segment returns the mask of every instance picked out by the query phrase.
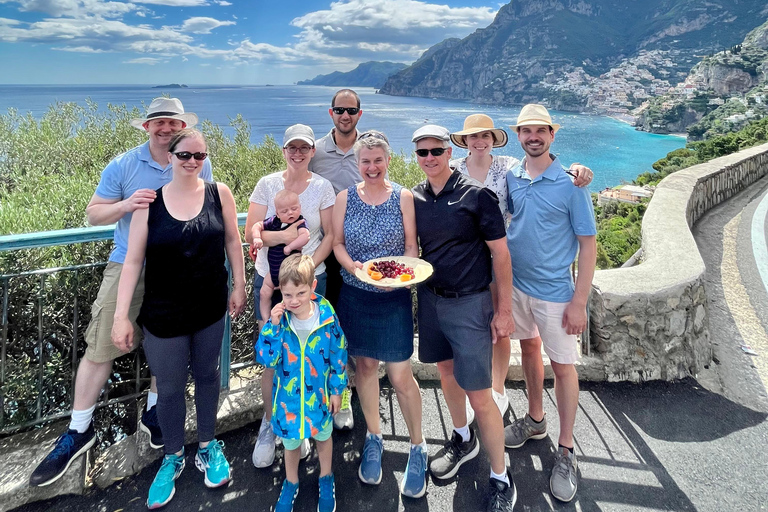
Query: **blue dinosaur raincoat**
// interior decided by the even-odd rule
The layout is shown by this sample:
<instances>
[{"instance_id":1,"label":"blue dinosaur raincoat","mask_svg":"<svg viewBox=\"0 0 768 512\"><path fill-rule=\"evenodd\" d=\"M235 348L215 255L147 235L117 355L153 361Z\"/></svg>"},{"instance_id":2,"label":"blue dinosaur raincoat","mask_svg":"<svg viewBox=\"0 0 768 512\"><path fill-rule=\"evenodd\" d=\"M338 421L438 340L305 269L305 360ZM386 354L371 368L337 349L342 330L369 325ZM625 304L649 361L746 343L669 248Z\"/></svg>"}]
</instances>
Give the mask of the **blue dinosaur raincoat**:
<instances>
[{"instance_id":1,"label":"blue dinosaur raincoat","mask_svg":"<svg viewBox=\"0 0 768 512\"><path fill-rule=\"evenodd\" d=\"M340 395L347 384L346 364L348 355L346 339L331 304L323 297L316 295L313 299L319 310L319 325L309 336L303 347L289 325L290 312L286 311L277 327L268 321L262 329L255 348L256 361L269 368L275 368L272 400L273 406L271 423L276 435L288 439L303 439L312 437L331 423L332 417L329 410L330 394Z\"/></svg>"}]
</instances>

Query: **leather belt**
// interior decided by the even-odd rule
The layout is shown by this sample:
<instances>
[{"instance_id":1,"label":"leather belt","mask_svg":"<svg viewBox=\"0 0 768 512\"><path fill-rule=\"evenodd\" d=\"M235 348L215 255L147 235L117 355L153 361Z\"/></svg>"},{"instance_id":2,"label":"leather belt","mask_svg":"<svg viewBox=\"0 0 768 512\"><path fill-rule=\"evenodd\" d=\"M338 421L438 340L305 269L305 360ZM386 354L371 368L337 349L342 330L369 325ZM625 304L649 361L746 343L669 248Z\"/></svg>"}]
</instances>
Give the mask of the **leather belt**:
<instances>
[{"instance_id":1,"label":"leather belt","mask_svg":"<svg viewBox=\"0 0 768 512\"><path fill-rule=\"evenodd\" d=\"M488 285L480 289L471 291L462 291L460 292L447 290L426 285L429 290L436 295L443 298L458 298L475 294L481 293L489 290Z\"/></svg>"}]
</instances>

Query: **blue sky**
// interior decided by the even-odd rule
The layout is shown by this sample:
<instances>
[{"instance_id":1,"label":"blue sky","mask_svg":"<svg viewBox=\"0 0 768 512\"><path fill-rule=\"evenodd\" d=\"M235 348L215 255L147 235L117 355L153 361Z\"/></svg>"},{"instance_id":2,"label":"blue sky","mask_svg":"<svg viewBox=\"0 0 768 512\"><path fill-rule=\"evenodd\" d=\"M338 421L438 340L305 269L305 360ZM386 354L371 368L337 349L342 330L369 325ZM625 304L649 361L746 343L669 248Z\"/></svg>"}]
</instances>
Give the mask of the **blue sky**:
<instances>
[{"instance_id":1,"label":"blue sky","mask_svg":"<svg viewBox=\"0 0 768 512\"><path fill-rule=\"evenodd\" d=\"M162 83L213 84L286 84L336 70L346 71L367 60L386 60L410 63L432 45L448 37L463 37L490 24L500 5L497 0L437 0L433 3L415 0L357 0L284 2L272 0L0 0L0 84L149 84Z\"/></svg>"}]
</instances>

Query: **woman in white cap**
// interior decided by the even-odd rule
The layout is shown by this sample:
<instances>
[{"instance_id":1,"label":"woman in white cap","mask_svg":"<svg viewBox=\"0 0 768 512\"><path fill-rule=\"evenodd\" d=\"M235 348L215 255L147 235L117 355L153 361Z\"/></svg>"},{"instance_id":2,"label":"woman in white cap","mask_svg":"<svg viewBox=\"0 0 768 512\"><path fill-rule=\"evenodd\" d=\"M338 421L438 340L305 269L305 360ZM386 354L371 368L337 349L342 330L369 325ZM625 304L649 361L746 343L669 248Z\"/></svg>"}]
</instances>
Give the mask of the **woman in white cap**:
<instances>
[{"instance_id":1,"label":"woman in white cap","mask_svg":"<svg viewBox=\"0 0 768 512\"><path fill-rule=\"evenodd\" d=\"M302 247L302 253L313 257L317 284L315 291L320 295L325 295L326 279L324 260L331 252L333 243L332 216L335 194L333 187L329 181L308 170L309 163L315 152L315 137L311 127L301 124L295 124L286 129L283 140L283 155L286 162L286 170L273 173L263 177L258 181L251 196L245 231L246 241L252 245L254 238L253 226L276 214L274 197L282 190L288 190L298 194L302 214L310 233L310 240ZM274 370L265 370L262 375L262 395L264 399L264 415L252 456L253 465L258 468L270 467L274 460L276 436L270 424L272 409L271 399ZM255 303L259 305L259 292L269 269L267 254L268 247L293 242L299 234L295 226L282 231L261 231L263 248L251 251L251 256L256 258L256 270L253 287ZM309 440L305 439L301 446L302 459L309 454ZM259 333L263 320L257 306L255 312Z\"/></svg>"},{"instance_id":2,"label":"woman in white cap","mask_svg":"<svg viewBox=\"0 0 768 512\"><path fill-rule=\"evenodd\" d=\"M505 146L508 141L508 136L504 129L495 128L492 118L484 114L473 114L465 118L463 129L450 135L451 141L458 147L468 150L468 156L450 161L450 166L482 183L489 189L494 192L499 200L499 207L506 221L509 222L507 195L506 173L521 162L512 156L491 155L491 149ZM508 370L511 349L509 338L497 340L493 352L493 378L492 393L494 399L503 417L509 406L509 401L504 385ZM586 186L592 181L592 171L581 165L573 163L571 167L575 177L574 184L578 186ZM495 283L491 283L491 290L493 295L494 307L497 302L497 292ZM475 416L467 403L469 421Z\"/></svg>"}]
</instances>

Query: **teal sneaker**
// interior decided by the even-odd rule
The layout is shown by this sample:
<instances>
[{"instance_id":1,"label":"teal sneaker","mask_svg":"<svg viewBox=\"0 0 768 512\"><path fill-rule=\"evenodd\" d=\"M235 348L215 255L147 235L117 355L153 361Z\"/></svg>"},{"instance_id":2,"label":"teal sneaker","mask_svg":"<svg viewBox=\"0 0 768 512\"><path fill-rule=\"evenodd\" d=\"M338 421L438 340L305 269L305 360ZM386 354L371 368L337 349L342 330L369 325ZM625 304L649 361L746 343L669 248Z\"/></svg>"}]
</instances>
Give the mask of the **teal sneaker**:
<instances>
[{"instance_id":1,"label":"teal sneaker","mask_svg":"<svg viewBox=\"0 0 768 512\"><path fill-rule=\"evenodd\" d=\"M147 502L148 509L156 509L164 506L172 499L175 493L175 481L180 475L185 466L185 457L182 448L182 455L168 454L164 456L162 464L149 490Z\"/></svg>"},{"instance_id":2,"label":"teal sneaker","mask_svg":"<svg viewBox=\"0 0 768 512\"><path fill-rule=\"evenodd\" d=\"M333 473L319 478L319 489L318 512L335 512L336 508L335 487L335 482Z\"/></svg>"},{"instance_id":3,"label":"teal sneaker","mask_svg":"<svg viewBox=\"0 0 768 512\"><path fill-rule=\"evenodd\" d=\"M283 483L280 495L273 512L293 512L293 505L298 494L299 488L299 482L293 483L285 479Z\"/></svg>"},{"instance_id":4,"label":"teal sneaker","mask_svg":"<svg viewBox=\"0 0 768 512\"><path fill-rule=\"evenodd\" d=\"M231 470L229 464L224 455L222 450L224 443L213 438L206 448L199 448L195 458L195 467L206 475L204 480L206 487L213 488L227 484L231 479Z\"/></svg>"}]
</instances>

